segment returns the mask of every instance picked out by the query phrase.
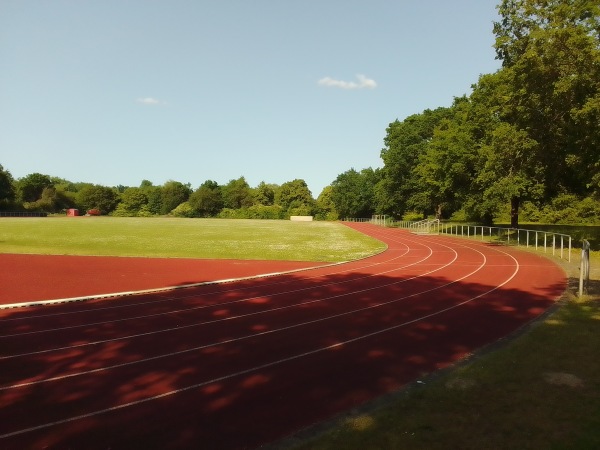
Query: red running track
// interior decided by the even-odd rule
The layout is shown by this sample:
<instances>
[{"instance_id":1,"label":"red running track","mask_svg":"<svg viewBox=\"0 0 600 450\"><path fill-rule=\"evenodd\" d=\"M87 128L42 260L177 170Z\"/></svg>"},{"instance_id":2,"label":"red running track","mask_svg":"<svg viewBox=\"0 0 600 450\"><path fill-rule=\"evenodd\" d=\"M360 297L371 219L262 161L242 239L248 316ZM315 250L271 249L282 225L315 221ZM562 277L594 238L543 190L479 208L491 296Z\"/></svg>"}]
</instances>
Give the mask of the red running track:
<instances>
[{"instance_id":1,"label":"red running track","mask_svg":"<svg viewBox=\"0 0 600 450\"><path fill-rule=\"evenodd\" d=\"M109 296L113 293L137 291L182 286L227 279L250 277L262 274L302 269L319 265L313 262L275 261L217 260L174 258L107 257L58 255L0 254L0 305L14 304L102 295Z\"/></svg>"},{"instance_id":2,"label":"red running track","mask_svg":"<svg viewBox=\"0 0 600 450\"><path fill-rule=\"evenodd\" d=\"M389 244L386 252L364 260L268 278L204 286L162 293L32 308L0 310L0 405L0 448L84 448L88 449L175 448L236 449L258 447L397 389L423 375L456 362L478 348L504 336L540 315L566 290L566 275L557 265L537 255L461 239L410 235L406 231L381 228L366 224L350 225Z\"/></svg>"}]
</instances>

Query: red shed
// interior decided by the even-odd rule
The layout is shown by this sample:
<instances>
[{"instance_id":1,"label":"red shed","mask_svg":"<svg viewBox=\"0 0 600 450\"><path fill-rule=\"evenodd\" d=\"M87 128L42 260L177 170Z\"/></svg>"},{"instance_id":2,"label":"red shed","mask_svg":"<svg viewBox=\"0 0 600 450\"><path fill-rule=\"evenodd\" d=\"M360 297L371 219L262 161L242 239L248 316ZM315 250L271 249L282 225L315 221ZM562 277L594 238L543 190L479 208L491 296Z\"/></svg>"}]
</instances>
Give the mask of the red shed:
<instances>
[{"instance_id":1,"label":"red shed","mask_svg":"<svg viewBox=\"0 0 600 450\"><path fill-rule=\"evenodd\" d=\"M78 209L68 209L67 212L67 216L72 217L79 216L79 212Z\"/></svg>"}]
</instances>

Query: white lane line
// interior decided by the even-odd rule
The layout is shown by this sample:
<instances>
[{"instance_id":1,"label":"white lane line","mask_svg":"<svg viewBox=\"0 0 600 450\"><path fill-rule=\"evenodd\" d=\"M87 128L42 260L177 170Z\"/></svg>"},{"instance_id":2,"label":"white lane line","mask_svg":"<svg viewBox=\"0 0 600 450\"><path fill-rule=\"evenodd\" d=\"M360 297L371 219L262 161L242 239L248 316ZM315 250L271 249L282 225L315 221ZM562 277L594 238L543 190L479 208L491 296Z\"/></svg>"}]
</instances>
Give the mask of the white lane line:
<instances>
[{"instance_id":1,"label":"white lane line","mask_svg":"<svg viewBox=\"0 0 600 450\"><path fill-rule=\"evenodd\" d=\"M298 354L229 374L199 383L165 392L157 395L75 416L31 427L0 435L0 439L3 439L87 418L123 409L156 400L198 388L271 367L333 349L367 339L371 337L389 332L400 328L444 313L462 306L486 295L504 286L514 278L519 270L519 264L517 260L511 256L516 264L513 274L504 282L485 292L455 305L415 319L370 333L340 342L334 344Z\"/></svg>"},{"instance_id":2,"label":"white lane line","mask_svg":"<svg viewBox=\"0 0 600 450\"><path fill-rule=\"evenodd\" d=\"M264 278L271 278L277 276L291 274L297 272L305 272L356 263L379 255L387 251L387 246L386 249L380 252L361 259L330 264L270 274L263 274L250 277L224 280L219 280L181 286L160 288L160 291L150 292L152 294L158 294L191 287L198 287L225 284L229 284L240 281ZM97 308L90 308L74 311L26 316L15 318L0 319L0 323L12 321L43 319L50 317L76 314L93 313L105 310L124 308L128 308L198 297L198 293L193 295L173 296L166 297L162 299L149 302L142 302L130 303L123 305L114 305ZM377 262L359 267L354 267L326 274L317 275L303 278L303 280L307 280L346 273L388 263L404 256L410 251L410 248L403 244L406 250L403 254L382 262ZM215 291L200 294L207 295L220 294L251 289L256 288L253 286L249 286L225 290ZM296 282L298 280L288 280L262 284L261 286L271 286ZM124 292L123 298L135 295L141 295L149 292L143 291ZM96 297L86 297L74 298L73 301L85 300L102 299L100 296ZM119 297L119 294L105 294L110 297Z\"/></svg>"},{"instance_id":3,"label":"white lane line","mask_svg":"<svg viewBox=\"0 0 600 450\"><path fill-rule=\"evenodd\" d=\"M459 279L434 288L384 302L378 303L361 308L348 311L341 313L283 327L253 334L202 345L192 348L175 352L168 353L138 360L95 369L87 371L53 377L51 378L16 384L8 386L0 387L0 391L5 390L65 379L87 374L95 373L132 365L154 360L173 356L231 343L284 331L325 321L385 306L437 290L460 281L465 278L472 275L481 269L485 264L484 262L479 268ZM253 314L235 317L241 317L248 316ZM229 320L230 319L222 319L218 321Z\"/></svg>"},{"instance_id":4,"label":"white lane line","mask_svg":"<svg viewBox=\"0 0 600 450\"><path fill-rule=\"evenodd\" d=\"M100 372L106 370L136 364L161 358L168 357L202 349L213 346L217 346L250 338L282 331L319 322L384 306L426 293L434 291L463 280L474 274L486 266L487 258L481 253L474 249L470 249L479 253L482 257L482 262L477 269L456 280L437 287L388 301L334 315L321 318L310 321L276 329L232 339L208 344L172 353L169 353L148 358L96 369L89 371L54 377L49 379L39 380L2 387L0 389L1 390L31 385L49 381L54 381L90 373ZM257 313L253 313L234 317L237 318L251 316ZM330 298L342 297L349 294L341 294ZM215 320L214 322L234 319L232 318ZM458 257L455 251L454 262ZM195 324L196 325L202 325L207 323ZM356 291L357 294L364 291ZM287 309L285 307L276 309ZM451 265L451 262L446 265ZM416 276L411 279L416 279Z\"/></svg>"},{"instance_id":5,"label":"white lane line","mask_svg":"<svg viewBox=\"0 0 600 450\"><path fill-rule=\"evenodd\" d=\"M206 305L148 315L132 317L92 323L87 323L71 326L3 335L0 338L14 337L24 335L66 330L71 329L92 326L129 320L134 320L156 316L185 312L198 309L221 307L236 303L254 300L261 297L251 297L228 302ZM331 274L321 275L294 280L288 280L283 282L271 283L262 286L270 286L282 284L300 283L310 279L326 277L350 271L355 271L374 266L388 264L393 261L403 258L411 249L402 242L400 242L405 248L404 253L385 261L371 264L357 268L351 268ZM365 278L377 276L382 274L407 268L420 263L428 259L433 253L430 247L422 246L429 249L429 254L424 258L418 261L386 271L380 272L363 277L344 281L324 284L296 290L288 291L273 295L280 295L312 289L318 289L327 286L352 282ZM235 288L224 291L218 291L174 298L178 299L198 297L217 294L222 295L234 292L240 292L247 289L255 289L255 287L244 287L240 288ZM95 312L105 309L111 309L111 306L106 308L88 309L83 312ZM39 315L32 318L45 318L50 315ZM8 319L11 320L20 320L27 319L27 317L23 317L16 319ZM148 304L148 303L139 303L139 305ZM69 313L58 313L61 314L71 314Z\"/></svg>"},{"instance_id":6,"label":"white lane line","mask_svg":"<svg viewBox=\"0 0 600 450\"><path fill-rule=\"evenodd\" d=\"M457 259L456 253L452 261L434 270L420 274L416 276L387 284L363 289L359 291L348 292L337 295L284 306L256 312L198 323L173 327L125 336L114 338L95 341L68 346L54 348L12 355L0 356L0 360L6 360L25 356L29 356L52 352L84 347L123 340L158 334L173 331L177 331L200 326L257 315L264 314L275 311L295 308L309 304L323 302L372 290L409 281L438 271L452 264Z\"/></svg>"},{"instance_id":7,"label":"white lane line","mask_svg":"<svg viewBox=\"0 0 600 450\"><path fill-rule=\"evenodd\" d=\"M119 322L138 320L153 317L169 315L197 310L215 308L222 308L233 304L247 302L266 297L262 294L261 296L247 297L241 299L224 302L166 311L156 313L97 322L88 322L80 324L54 328L30 331L11 334L0 335L0 339L29 335L53 332L100 325ZM388 273L398 271L417 264L427 259L431 256L432 250L426 258L416 262L377 273L342 281L331 282L298 289L269 294L269 298L275 297L281 295L287 295L308 290L316 290L331 286L344 284L382 275ZM240 289L230 289L218 295L225 295L251 288L244 288ZM293 284L300 284L311 278L297 279ZM195 297L207 296L212 294L196 294ZM265 310L262 312L268 312L272 310ZM292 284L290 281L285 284ZM313 278L321 278L319 277L310 277Z\"/></svg>"},{"instance_id":8,"label":"white lane line","mask_svg":"<svg viewBox=\"0 0 600 450\"><path fill-rule=\"evenodd\" d=\"M284 274L293 273L316 268L314 266L309 268L297 269L289 271L263 274L245 277L219 280L181 285L147 289L132 291L127 291L103 294L97 294L86 296L62 298L49 300L42 300L23 302L8 304L0 304L0 310L23 308L34 306L44 306L104 299L137 295L150 294L155 294L177 290L209 285L224 284L240 281L244 281L277 276ZM344 262L331 264L332 265L344 264Z\"/></svg>"}]
</instances>

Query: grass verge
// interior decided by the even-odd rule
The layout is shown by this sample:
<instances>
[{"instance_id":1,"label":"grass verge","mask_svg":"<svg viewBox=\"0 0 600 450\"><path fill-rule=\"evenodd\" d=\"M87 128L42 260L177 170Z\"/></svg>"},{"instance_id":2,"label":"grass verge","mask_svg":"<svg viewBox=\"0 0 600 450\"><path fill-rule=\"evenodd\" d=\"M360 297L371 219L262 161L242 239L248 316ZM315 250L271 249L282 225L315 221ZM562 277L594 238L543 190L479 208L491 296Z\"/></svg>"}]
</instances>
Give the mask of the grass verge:
<instances>
[{"instance_id":1,"label":"grass verge","mask_svg":"<svg viewBox=\"0 0 600 450\"><path fill-rule=\"evenodd\" d=\"M306 433L281 445L298 450L369 449L557 449L582 449L600 448L600 272L600 254L594 253L590 264L592 268L589 295L578 299L574 294L578 285L578 263L556 262L563 264L569 276L569 290L555 311L529 327L526 332L484 350L470 360L429 377L424 384L416 383L389 397L338 419L316 436Z\"/></svg>"},{"instance_id":2,"label":"grass verge","mask_svg":"<svg viewBox=\"0 0 600 450\"><path fill-rule=\"evenodd\" d=\"M0 253L58 254L116 256L173 257L219 259L248 259L337 262L364 257L385 249L384 244L338 223L328 222L304 222L257 220L156 218L79 217L50 217L46 218L0 218Z\"/></svg>"}]
</instances>

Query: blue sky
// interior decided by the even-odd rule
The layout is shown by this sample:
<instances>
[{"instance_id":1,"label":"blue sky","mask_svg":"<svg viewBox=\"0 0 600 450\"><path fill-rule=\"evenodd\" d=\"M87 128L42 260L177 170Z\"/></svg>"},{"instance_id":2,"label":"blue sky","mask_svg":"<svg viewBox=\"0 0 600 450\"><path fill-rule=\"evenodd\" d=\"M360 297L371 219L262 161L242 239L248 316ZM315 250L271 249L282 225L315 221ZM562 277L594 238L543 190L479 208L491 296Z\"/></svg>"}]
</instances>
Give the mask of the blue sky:
<instances>
[{"instance_id":1,"label":"blue sky","mask_svg":"<svg viewBox=\"0 0 600 450\"><path fill-rule=\"evenodd\" d=\"M224 184L243 175L253 188L262 181L280 184L298 178L305 180L315 197L341 173L351 168L382 167L380 153L388 124L427 109L450 105L454 97L469 93L480 74L495 72L500 66L493 49L492 21L498 20L495 0L159 0L1 0L0 5L0 162L16 179L34 172L105 185L138 186L144 178L159 186L169 179L189 183L195 188L208 179Z\"/></svg>"}]
</instances>

